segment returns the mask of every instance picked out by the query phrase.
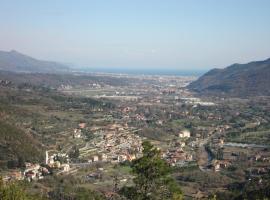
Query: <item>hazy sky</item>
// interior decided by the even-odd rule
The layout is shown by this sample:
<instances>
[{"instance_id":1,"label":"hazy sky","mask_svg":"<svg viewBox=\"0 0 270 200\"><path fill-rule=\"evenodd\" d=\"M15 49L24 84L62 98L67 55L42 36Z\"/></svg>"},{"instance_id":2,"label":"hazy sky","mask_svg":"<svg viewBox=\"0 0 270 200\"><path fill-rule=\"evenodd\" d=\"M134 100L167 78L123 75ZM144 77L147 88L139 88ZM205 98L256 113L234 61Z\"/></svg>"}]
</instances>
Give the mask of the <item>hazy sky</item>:
<instances>
[{"instance_id":1,"label":"hazy sky","mask_svg":"<svg viewBox=\"0 0 270 200\"><path fill-rule=\"evenodd\" d=\"M79 66L99 67L152 68L193 69L206 69L214 67L223 67L236 62L244 63L253 60L261 60L270 57L270 0L84 0L0 0L0 50L7 50L14 49L37 58L75 64Z\"/></svg>"}]
</instances>

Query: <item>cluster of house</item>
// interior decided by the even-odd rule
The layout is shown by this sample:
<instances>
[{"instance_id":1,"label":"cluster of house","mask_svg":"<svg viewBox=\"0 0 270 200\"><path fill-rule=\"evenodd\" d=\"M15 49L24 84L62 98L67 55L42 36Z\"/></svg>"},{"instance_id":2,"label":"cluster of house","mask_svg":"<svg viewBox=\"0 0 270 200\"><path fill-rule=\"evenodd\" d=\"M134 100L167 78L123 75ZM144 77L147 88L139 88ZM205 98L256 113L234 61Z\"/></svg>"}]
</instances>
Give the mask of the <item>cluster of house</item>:
<instances>
[{"instance_id":1,"label":"cluster of house","mask_svg":"<svg viewBox=\"0 0 270 200\"><path fill-rule=\"evenodd\" d=\"M213 170L216 171L221 171L219 170L224 169L230 166L231 164L232 163L228 160L213 160L212 162Z\"/></svg>"},{"instance_id":2,"label":"cluster of house","mask_svg":"<svg viewBox=\"0 0 270 200\"><path fill-rule=\"evenodd\" d=\"M184 149L186 145L186 139L190 138L191 136L191 134L189 130L185 129L181 131L180 131L177 136L182 139L173 142L171 143L169 148L164 152L163 151L162 157L172 166L182 166L188 162L194 161L194 159L192 153L188 151L185 151Z\"/></svg>"},{"instance_id":3,"label":"cluster of house","mask_svg":"<svg viewBox=\"0 0 270 200\"><path fill-rule=\"evenodd\" d=\"M172 166L182 166L187 162L193 161L193 156L190 154L186 152L181 148L172 148L174 149L170 149L165 153L163 153L163 158Z\"/></svg>"},{"instance_id":4,"label":"cluster of house","mask_svg":"<svg viewBox=\"0 0 270 200\"><path fill-rule=\"evenodd\" d=\"M92 146L93 151L90 149L86 150L89 152L96 152L96 154L92 154L88 161L91 162L96 162L100 161L107 162L123 162L127 160L131 161L132 160L138 157L142 150L142 146L141 145L142 141L140 136L132 133L128 127L120 124L113 124L107 126L101 130L94 132L96 135L95 139L91 140L90 146Z\"/></svg>"},{"instance_id":5,"label":"cluster of house","mask_svg":"<svg viewBox=\"0 0 270 200\"><path fill-rule=\"evenodd\" d=\"M37 180L45 178L43 177L50 174L50 172L48 168L39 164L25 163L25 167L24 170L19 170L19 169L11 171L10 173L3 177L4 182L5 181L16 180L26 180L30 181Z\"/></svg>"},{"instance_id":6,"label":"cluster of house","mask_svg":"<svg viewBox=\"0 0 270 200\"><path fill-rule=\"evenodd\" d=\"M67 154L58 153L54 153L50 155L49 156L49 151L45 151L45 165L34 163L25 162L25 167L22 169L18 169L10 171L7 175L3 177L4 182L5 181L16 180L25 180L32 181L42 179L46 176L51 174L51 169L54 169L58 171L58 173L61 173L70 171L69 158Z\"/></svg>"},{"instance_id":7,"label":"cluster of house","mask_svg":"<svg viewBox=\"0 0 270 200\"><path fill-rule=\"evenodd\" d=\"M127 120L131 119L132 120L140 121L144 121L146 120L146 116L145 118L144 114L140 113L136 113L135 115L135 113L131 114L131 113L136 111L137 109L136 107L132 107L126 106L127 107L120 108L120 110L123 116L123 119Z\"/></svg>"},{"instance_id":8,"label":"cluster of house","mask_svg":"<svg viewBox=\"0 0 270 200\"><path fill-rule=\"evenodd\" d=\"M49 170L45 167L43 167L39 164L26 163L24 172L23 173L24 176L26 180L30 181L34 180L43 179L44 177L44 175L48 175L50 174Z\"/></svg>"}]
</instances>

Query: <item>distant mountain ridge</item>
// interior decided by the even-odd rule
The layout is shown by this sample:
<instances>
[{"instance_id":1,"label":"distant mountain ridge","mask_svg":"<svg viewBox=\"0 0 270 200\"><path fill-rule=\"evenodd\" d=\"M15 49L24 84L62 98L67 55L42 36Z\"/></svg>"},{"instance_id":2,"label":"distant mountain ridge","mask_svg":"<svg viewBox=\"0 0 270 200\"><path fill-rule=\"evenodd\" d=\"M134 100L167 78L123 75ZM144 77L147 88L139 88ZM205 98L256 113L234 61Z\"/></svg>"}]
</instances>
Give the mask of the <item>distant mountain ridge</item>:
<instances>
[{"instance_id":1,"label":"distant mountain ridge","mask_svg":"<svg viewBox=\"0 0 270 200\"><path fill-rule=\"evenodd\" d=\"M221 94L233 96L239 96L262 95L270 95L270 58L263 61L255 61L245 64L234 64L223 69L213 69L208 72L202 76L197 80L188 85L188 88L192 90L200 93L209 94Z\"/></svg>"},{"instance_id":2,"label":"distant mountain ridge","mask_svg":"<svg viewBox=\"0 0 270 200\"><path fill-rule=\"evenodd\" d=\"M18 52L14 50L10 51L0 51L0 70L17 72L44 73L53 73L62 72L66 72L70 69L68 67L62 64L55 62L39 60L23 54Z\"/></svg>"}]
</instances>

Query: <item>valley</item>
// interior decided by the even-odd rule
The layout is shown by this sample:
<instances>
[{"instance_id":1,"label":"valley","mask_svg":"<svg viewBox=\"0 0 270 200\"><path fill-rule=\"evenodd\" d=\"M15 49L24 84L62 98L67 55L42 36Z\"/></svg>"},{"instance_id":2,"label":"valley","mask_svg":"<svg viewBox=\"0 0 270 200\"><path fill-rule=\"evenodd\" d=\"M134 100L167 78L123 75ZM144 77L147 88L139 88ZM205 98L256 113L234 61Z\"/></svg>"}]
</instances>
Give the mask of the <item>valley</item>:
<instances>
[{"instance_id":1,"label":"valley","mask_svg":"<svg viewBox=\"0 0 270 200\"><path fill-rule=\"evenodd\" d=\"M268 145L270 141L269 136L270 102L268 97L256 97L247 99L201 96L185 88L196 77L113 75L107 75L83 76L84 80L82 85L79 81L62 84L68 81L62 76L63 82L50 86L49 81L46 86L29 79L28 84L17 82L1 86L1 127L6 126L6 129L1 128L1 155L7 155L1 158L1 175L5 180L22 179L30 181L29 191L35 193L54 194L60 180L66 180L62 188L70 187L75 181L78 186L103 193L105 196L124 186L133 185L130 163L142 155L142 142L147 140L160 149L162 158L173 168L173 175L182 188L185 198L206 198L213 194L223 191L229 196L232 192L231 187L235 184L242 184L249 180L258 181L269 171L270 154ZM12 131L20 137L13 139L2 134ZM12 143L20 142L22 147L8 150L8 144L12 147L18 146ZM31 137L32 139L20 140L24 137ZM124 84L120 84L126 80L132 80ZM44 78L51 75L43 74ZM108 76L107 82L102 81ZM32 148L30 153L26 148ZM34 152L38 157L32 157Z\"/></svg>"}]
</instances>

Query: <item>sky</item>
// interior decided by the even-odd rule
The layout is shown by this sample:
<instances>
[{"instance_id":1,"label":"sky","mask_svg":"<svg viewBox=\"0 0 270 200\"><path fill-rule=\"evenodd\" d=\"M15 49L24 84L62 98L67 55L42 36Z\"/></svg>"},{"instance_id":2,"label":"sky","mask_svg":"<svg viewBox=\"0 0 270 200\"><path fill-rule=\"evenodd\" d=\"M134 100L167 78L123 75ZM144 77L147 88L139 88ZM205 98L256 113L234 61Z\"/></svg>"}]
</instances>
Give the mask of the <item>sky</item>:
<instances>
[{"instance_id":1,"label":"sky","mask_svg":"<svg viewBox=\"0 0 270 200\"><path fill-rule=\"evenodd\" d=\"M103 68L148 69L162 69L199 70L224 67L234 63L244 63L255 60L262 60L270 57L270 0L265 0L0 0L0 50L8 51L13 49L39 59L56 61L80 67Z\"/></svg>"}]
</instances>

